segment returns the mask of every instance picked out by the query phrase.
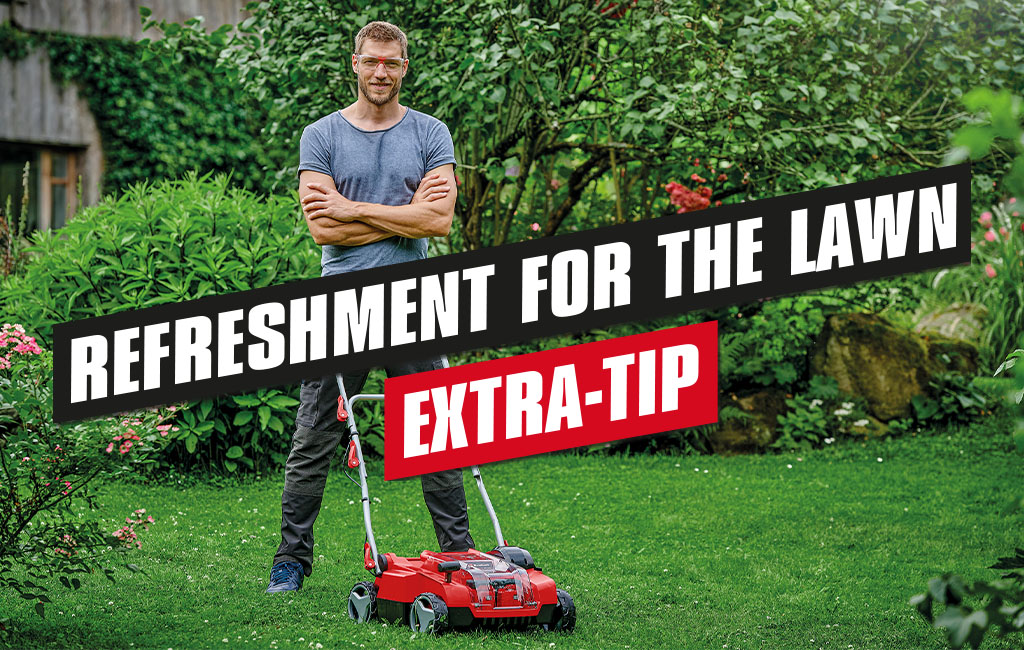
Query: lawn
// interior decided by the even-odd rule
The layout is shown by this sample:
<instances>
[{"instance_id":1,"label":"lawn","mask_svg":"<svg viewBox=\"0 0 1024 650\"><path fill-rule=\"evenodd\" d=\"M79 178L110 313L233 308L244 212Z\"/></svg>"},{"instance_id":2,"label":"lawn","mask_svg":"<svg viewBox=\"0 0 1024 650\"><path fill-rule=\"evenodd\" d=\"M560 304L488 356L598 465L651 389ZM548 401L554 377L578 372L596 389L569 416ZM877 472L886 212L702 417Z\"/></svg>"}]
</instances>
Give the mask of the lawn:
<instances>
[{"instance_id":1,"label":"lawn","mask_svg":"<svg viewBox=\"0 0 1024 650\"><path fill-rule=\"evenodd\" d=\"M976 427L895 440L852 442L804 454L722 457L548 455L483 467L489 491L509 540L531 550L539 566L575 596L579 617L575 634L475 631L431 639L401 626L350 623L345 610L349 587L369 574L362 570L362 529L357 488L339 472L333 473L317 529L317 560L303 590L293 595L265 595L269 563L278 542L280 475L226 487L140 484L107 485L101 497L113 531L119 524L112 519L142 507L157 520L131 557L146 573L118 572L116 585L94 575L74 595L55 585L45 621L31 613L31 603L0 593L0 618L9 617L15 645L28 647L137 648L249 647L254 648L833 648L944 648L942 633L929 627L906 602L934 576L950 570L974 579L994 577L988 565L1024 542L1024 513L1001 515L999 510L1024 477L1024 455L1014 451L1008 436ZM370 472L379 548L411 555L436 544L416 480L384 483L380 464ZM469 480L473 532L480 547L490 548L493 532ZM1019 639L985 642L984 648L1022 647Z\"/></svg>"}]
</instances>

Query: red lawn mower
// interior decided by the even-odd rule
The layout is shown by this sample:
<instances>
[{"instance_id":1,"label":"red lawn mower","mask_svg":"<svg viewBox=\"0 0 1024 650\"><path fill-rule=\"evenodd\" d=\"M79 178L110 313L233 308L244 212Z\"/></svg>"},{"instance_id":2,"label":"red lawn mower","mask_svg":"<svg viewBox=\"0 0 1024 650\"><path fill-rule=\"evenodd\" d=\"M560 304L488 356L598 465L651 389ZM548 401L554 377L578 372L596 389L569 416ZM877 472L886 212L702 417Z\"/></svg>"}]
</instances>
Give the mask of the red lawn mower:
<instances>
[{"instance_id":1,"label":"red lawn mower","mask_svg":"<svg viewBox=\"0 0 1024 650\"><path fill-rule=\"evenodd\" d=\"M366 475L358 432L351 413L354 403L364 400L383 400L383 394L357 394L349 400L340 373L337 377L340 392L338 420L348 422L350 437L347 466L358 470L365 527L364 567L376 576L375 580L357 582L351 589L348 600L348 617L363 624L377 617L390 621L405 621L414 632L438 634L453 629L481 626L520 627L538 625L547 630L572 631L577 619L572 597L535 566L531 554L523 548L507 545L477 466L471 468L485 507L492 521L498 545L490 551L438 552L424 551L417 557L401 557L391 553L379 554L372 527Z\"/></svg>"}]
</instances>

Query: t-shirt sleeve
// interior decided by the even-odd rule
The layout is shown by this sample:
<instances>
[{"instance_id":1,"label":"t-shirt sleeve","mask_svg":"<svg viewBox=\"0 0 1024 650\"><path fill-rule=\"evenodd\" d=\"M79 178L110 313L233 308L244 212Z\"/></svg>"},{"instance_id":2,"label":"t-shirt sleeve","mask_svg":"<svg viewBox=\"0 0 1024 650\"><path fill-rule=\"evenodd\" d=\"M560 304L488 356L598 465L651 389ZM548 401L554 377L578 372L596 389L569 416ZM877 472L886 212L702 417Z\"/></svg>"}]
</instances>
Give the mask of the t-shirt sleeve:
<instances>
[{"instance_id":1,"label":"t-shirt sleeve","mask_svg":"<svg viewBox=\"0 0 1024 650\"><path fill-rule=\"evenodd\" d=\"M442 122L438 121L436 127L432 130L426 146L426 159L425 170L429 171L446 164L456 164L452 137L446 125Z\"/></svg>"},{"instance_id":2,"label":"t-shirt sleeve","mask_svg":"<svg viewBox=\"0 0 1024 650\"><path fill-rule=\"evenodd\" d=\"M330 149L322 132L313 124L304 129L300 139L300 159L298 169L300 173L304 170L309 170L333 176L330 161Z\"/></svg>"}]
</instances>

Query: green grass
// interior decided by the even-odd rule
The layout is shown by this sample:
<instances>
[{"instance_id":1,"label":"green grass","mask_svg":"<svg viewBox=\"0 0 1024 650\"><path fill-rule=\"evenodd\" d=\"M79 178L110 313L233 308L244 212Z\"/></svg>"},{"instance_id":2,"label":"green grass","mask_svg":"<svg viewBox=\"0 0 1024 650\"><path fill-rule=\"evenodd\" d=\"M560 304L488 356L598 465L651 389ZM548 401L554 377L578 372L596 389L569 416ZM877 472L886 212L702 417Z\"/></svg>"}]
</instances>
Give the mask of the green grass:
<instances>
[{"instance_id":1,"label":"green grass","mask_svg":"<svg viewBox=\"0 0 1024 650\"><path fill-rule=\"evenodd\" d=\"M1024 513L999 514L1006 498L1023 484L1024 456L1013 450L1008 437L975 431L843 445L805 454L725 457L617 457L549 455L484 467L485 480L509 540L530 549L541 568L575 596L579 617L575 634L470 632L429 639L400 626L357 625L346 619L345 606L349 587L369 574L362 570L362 528L356 488L338 472L332 475L317 528L315 571L298 594L269 596L263 593L278 540L281 477L231 487L136 485L107 485L101 498L113 531L116 519L142 507L157 520L131 557L147 575L118 571L116 585L92 576L76 594L55 585L45 621L31 613L31 603L0 593L0 618L9 617L15 645L28 647L137 648L449 648L880 648L943 648L944 635L921 620L906 602L934 576L952 570L971 580L994 577L988 565L1024 542ZM416 480L384 483L380 464L370 474L380 549L413 555L436 544ZM494 533L469 481L473 533L481 547L489 548ZM1018 639L986 642L984 648L1021 647Z\"/></svg>"}]
</instances>

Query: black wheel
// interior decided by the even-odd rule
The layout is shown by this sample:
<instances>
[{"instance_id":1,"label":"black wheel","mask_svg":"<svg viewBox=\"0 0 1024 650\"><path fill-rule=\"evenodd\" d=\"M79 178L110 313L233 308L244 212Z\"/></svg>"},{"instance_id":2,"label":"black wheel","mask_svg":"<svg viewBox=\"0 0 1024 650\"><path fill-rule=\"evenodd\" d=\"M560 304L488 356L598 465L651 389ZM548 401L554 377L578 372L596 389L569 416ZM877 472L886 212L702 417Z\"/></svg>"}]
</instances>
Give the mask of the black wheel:
<instances>
[{"instance_id":1,"label":"black wheel","mask_svg":"<svg viewBox=\"0 0 1024 650\"><path fill-rule=\"evenodd\" d=\"M450 626L447 606L440 597L432 593L423 593L416 597L410 607L408 622L413 632L421 633L440 634L448 630Z\"/></svg>"},{"instance_id":2,"label":"black wheel","mask_svg":"<svg viewBox=\"0 0 1024 650\"><path fill-rule=\"evenodd\" d=\"M548 631L572 632L575 626L576 620L576 609L572 598L569 593L562 589L556 589L558 603L555 608L554 614L551 622L543 625L543 628Z\"/></svg>"},{"instance_id":3,"label":"black wheel","mask_svg":"<svg viewBox=\"0 0 1024 650\"><path fill-rule=\"evenodd\" d=\"M362 581L356 583L352 588L348 600L348 614L350 619L354 620L358 623L365 623L377 616L376 603L377 587L374 583L366 581Z\"/></svg>"}]
</instances>

